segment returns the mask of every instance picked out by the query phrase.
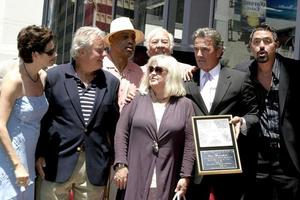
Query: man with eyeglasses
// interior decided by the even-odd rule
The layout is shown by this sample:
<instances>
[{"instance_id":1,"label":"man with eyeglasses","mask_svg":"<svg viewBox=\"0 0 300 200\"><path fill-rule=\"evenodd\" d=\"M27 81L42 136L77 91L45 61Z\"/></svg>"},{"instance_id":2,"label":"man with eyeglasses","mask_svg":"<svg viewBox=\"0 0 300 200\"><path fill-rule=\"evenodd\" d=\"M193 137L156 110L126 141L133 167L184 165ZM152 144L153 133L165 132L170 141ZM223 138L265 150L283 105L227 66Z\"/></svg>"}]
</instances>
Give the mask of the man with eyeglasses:
<instances>
[{"instance_id":1,"label":"man with eyeglasses","mask_svg":"<svg viewBox=\"0 0 300 200\"><path fill-rule=\"evenodd\" d=\"M252 151L249 147L249 142L252 137L258 122L256 97L251 82L246 73L226 67L220 63L224 50L223 41L220 34L215 30L211 28L200 28L193 33L194 47L194 54L199 69L193 73L193 81L185 82L187 97L195 102L196 115L200 116L213 115L224 115L229 114L233 116L231 122L235 128L235 132L241 159L241 163L243 170L243 174L230 174L206 175L202 177L195 173L195 179L190 188L189 194L187 199L201 199L206 200L210 199L221 200L240 200L244 194L246 189L251 178L251 173L248 169L251 163L255 163L255 158L251 159L251 155ZM254 173L252 173L253 181L255 178Z\"/></svg>"},{"instance_id":2,"label":"man with eyeglasses","mask_svg":"<svg viewBox=\"0 0 300 200\"><path fill-rule=\"evenodd\" d=\"M248 72L253 82L259 103L260 130L258 139L253 145L253 149L256 148L257 152L257 159L256 184L245 199L266 200L300 200L300 184L299 180L300 174L300 126L297 125L300 111L299 101L300 103L298 83L300 71L300 61L286 58L275 52L279 46L278 38L275 30L266 24L261 24L253 30L250 36L248 47L251 52L254 59L241 64L235 68Z\"/></svg>"}]
</instances>

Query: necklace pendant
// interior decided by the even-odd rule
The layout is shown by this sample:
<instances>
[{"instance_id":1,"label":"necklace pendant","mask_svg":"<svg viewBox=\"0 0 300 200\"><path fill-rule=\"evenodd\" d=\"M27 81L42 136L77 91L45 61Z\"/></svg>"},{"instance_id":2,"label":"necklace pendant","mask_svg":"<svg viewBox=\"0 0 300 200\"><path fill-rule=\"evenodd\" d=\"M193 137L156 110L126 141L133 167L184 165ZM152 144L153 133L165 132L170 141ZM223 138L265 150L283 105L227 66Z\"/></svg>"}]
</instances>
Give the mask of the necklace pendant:
<instances>
[{"instance_id":1,"label":"necklace pendant","mask_svg":"<svg viewBox=\"0 0 300 200\"><path fill-rule=\"evenodd\" d=\"M152 145L153 149L153 152L156 154L158 154L159 150L159 147L157 142L155 141L154 140Z\"/></svg>"}]
</instances>

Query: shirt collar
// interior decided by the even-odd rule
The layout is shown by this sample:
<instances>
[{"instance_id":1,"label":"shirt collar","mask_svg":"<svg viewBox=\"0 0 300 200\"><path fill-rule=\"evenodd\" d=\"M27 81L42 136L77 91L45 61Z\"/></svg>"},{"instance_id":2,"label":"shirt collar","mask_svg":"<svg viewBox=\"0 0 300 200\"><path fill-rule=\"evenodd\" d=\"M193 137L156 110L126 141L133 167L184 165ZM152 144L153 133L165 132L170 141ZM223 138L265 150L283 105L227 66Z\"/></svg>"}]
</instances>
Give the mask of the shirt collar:
<instances>
[{"instance_id":1,"label":"shirt collar","mask_svg":"<svg viewBox=\"0 0 300 200\"><path fill-rule=\"evenodd\" d=\"M280 70L280 65L278 59L275 59L275 61L273 65L272 72L273 83L276 84L280 83L279 82Z\"/></svg>"},{"instance_id":2,"label":"shirt collar","mask_svg":"<svg viewBox=\"0 0 300 200\"><path fill-rule=\"evenodd\" d=\"M69 77L73 77L75 79L81 80L80 79L75 70L75 67L76 63L74 59L73 61L72 59L70 68L66 73ZM96 75L92 81L93 83L95 80L99 80L97 78L100 74L102 70L103 69L99 69L96 71Z\"/></svg>"},{"instance_id":3,"label":"shirt collar","mask_svg":"<svg viewBox=\"0 0 300 200\"><path fill-rule=\"evenodd\" d=\"M208 73L210 73L210 74L214 80L214 77L218 76L220 72L221 68L221 66L219 62L215 67L211 69ZM200 72L200 76L202 79L205 73L205 71L201 69Z\"/></svg>"}]
</instances>

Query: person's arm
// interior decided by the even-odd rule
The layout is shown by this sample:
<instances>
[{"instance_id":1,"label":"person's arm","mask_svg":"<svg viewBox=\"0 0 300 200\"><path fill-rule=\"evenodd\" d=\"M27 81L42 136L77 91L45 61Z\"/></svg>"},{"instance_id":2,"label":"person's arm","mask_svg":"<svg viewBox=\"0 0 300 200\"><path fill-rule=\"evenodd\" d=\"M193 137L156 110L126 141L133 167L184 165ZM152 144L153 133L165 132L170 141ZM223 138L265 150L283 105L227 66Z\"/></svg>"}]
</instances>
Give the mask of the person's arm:
<instances>
[{"instance_id":1,"label":"person's arm","mask_svg":"<svg viewBox=\"0 0 300 200\"><path fill-rule=\"evenodd\" d=\"M125 104L127 104L131 102L135 96L137 92L137 89L135 85L134 84L130 84L128 88L127 93L125 100Z\"/></svg>"},{"instance_id":2,"label":"person's arm","mask_svg":"<svg viewBox=\"0 0 300 200\"><path fill-rule=\"evenodd\" d=\"M193 78L193 73L198 70L197 66L193 66L186 64L181 64L180 66L182 70L182 76L184 81L191 81Z\"/></svg>"},{"instance_id":3,"label":"person's arm","mask_svg":"<svg viewBox=\"0 0 300 200\"><path fill-rule=\"evenodd\" d=\"M124 107L122 111L116 127L115 140L114 138L115 144L115 160L114 164L115 174L114 179L116 184L118 188L122 189L126 188L128 172L128 163L127 159L128 153L129 137L131 126L131 122L134 112L136 108L136 100L138 99L134 99L133 101Z\"/></svg>"},{"instance_id":4,"label":"person's arm","mask_svg":"<svg viewBox=\"0 0 300 200\"><path fill-rule=\"evenodd\" d=\"M186 123L184 131L185 131L185 137L183 155L182 164L180 176L183 177L191 177L192 172L195 159L195 147L193 135L192 121L191 117L195 115L193 104L191 100L190 99L186 99L184 103L186 103L185 108L186 111L185 122Z\"/></svg>"},{"instance_id":5,"label":"person's arm","mask_svg":"<svg viewBox=\"0 0 300 200\"><path fill-rule=\"evenodd\" d=\"M244 82L242 86L241 107L244 110L244 114L240 120L239 119L241 128L240 130L240 134L247 136L250 131L251 130L257 127L259 121L258 114L258 102L256 96L255 89L253 83L250 79L248 75L245 75L245 77Z\"/></svg>"},{"instance_id":6,"label":"person's arm","mask_svg":"<svg viewBox=\"0 0 300 200\"><path fill-rule=\"evenodd\" d=\"M112 105L108 114L108 116L103 120L108 120L104 122L111 125L108 128L108 141L112 149L114 149L114 138L116 130L116 125L118 121L120 115L118 101L118 92L120 83L119 80L117 82L113 82L110 84L114 86L111 87L113 98L112 98L113 100ZM113 159L112 160L113 162Z\"/></svg>"},{"instance_id":7,"label":"person's arm","mask_svg":"<svg viewBox=\"0 0 300 200\"><path fill-rule=\"evenodd\" d=\"M53 110L51 100L52 102L51 95L51 87L49 82L47 78L47 75L42 72L41 77L41 79L44 85L44 89L46 97L49 103L49 106L48 110L44 116L41 121L40 135L38 141L35 154L36 158L36 162L35 165L37 173L41 178L45 178L45 174L43 169L46 165L45 158L44 159L45 153L46 150L47 152L47 147L48 141L47 143L48 137L48 132L51 123L52 117L52 112Z\"/></svg>"},{"instance_id":8,"label":"person's arm","mask_svg":"<svg viewBox=\"0 0 300 200\"><path fill-rule=\"evenodd\" d=\"M13 165L16 178L17 184L21 186L27 186L29 179L29 175L27 171L21 162L21 160L18 156L17 153L12 144L12 142L8 132L7 125L12 109L15 103L16 99L20 97L22 93L22 84L14 73L9 73L4 79L2 83L2 89L0 97L0 140L3 147Z\"/></svg>"},{"instance_id":9,"label":"person's arm","mask_svg":"<svg viewBox=\"0 0 300 200\"><path fill-rule=\"evenodd\" d=\"M182 164L180 175L181 178L179 180L176 187L175 192L181 197L185 195L191 178L195 159L195 149L193 136L192 121L191 117L195 115L192 101L187 99L186 104L187 102L186 108L187 112L186 113L185 119L186 123L184 131L185 131L184 151L183 155Z\"/></svg>"}]
</instances>

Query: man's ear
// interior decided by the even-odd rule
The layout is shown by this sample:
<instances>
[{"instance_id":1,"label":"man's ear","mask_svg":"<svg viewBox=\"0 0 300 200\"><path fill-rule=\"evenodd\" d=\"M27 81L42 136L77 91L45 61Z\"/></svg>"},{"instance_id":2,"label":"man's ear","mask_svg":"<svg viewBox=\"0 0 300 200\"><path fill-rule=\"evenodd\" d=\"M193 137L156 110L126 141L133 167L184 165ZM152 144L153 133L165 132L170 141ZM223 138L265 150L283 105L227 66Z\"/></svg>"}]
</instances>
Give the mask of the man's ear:
<instances>
[{"instance_id":1,"label":"man's ear","mask_svg":"<svg viewBox=\"0 0 300 200\"><path fill-rule=\"evenodd\" d=\"M79 48L79 55L84 55L86 50L85 48L81 48L80 50Z\"/></svg>"},{"instance_id":2,"label":"man's ear","mask_svg":"<svg viewBox=\"0 0 300 200\"><path fill-rule=\"evenodd\" d=\"M219 58L221 58L224 52L224 48L219 48L217 49L218 57Z\"/></svg>"},{"instance_id":3,"label":"man's ear","mask_svg":"<svg viewBox=\"0 0 300 200\"><path fill-rule=\"evenodd\" d=\"M275 45L276 49L280 47L280 43L277 39L277 41L275 41Z\"/></svg>"}]
</instances>

